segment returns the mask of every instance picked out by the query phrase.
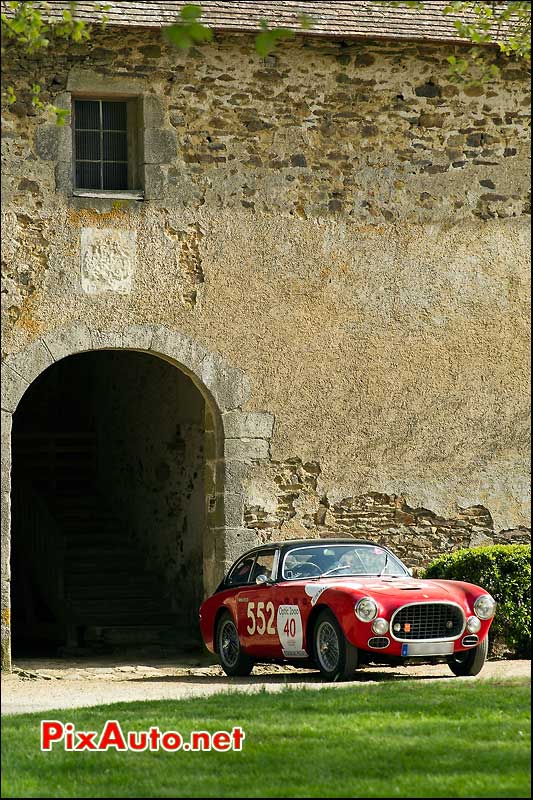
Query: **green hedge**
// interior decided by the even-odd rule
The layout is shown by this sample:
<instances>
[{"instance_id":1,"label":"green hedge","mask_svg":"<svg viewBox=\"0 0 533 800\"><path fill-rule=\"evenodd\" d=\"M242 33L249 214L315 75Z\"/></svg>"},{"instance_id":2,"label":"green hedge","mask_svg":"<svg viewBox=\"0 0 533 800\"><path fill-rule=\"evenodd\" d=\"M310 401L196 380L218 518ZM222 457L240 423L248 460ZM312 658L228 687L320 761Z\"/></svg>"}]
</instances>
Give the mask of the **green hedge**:
<instances>
[{"instance_id":1,"label":"green hedge","mask_svg":"<svg viewBox=\"0 0 533 800\"><path fill-rule=\"evenodd\" d=\"M490 651L492 655L513 654L517 657L530 658L531 638L531 546L523 543L513 545L496 545L457 550L434 561L423 573L423 577L441 579L460 580L481 586L494 597L498 604L496 614L490 630Z\"/></svg>"}]
</instances>

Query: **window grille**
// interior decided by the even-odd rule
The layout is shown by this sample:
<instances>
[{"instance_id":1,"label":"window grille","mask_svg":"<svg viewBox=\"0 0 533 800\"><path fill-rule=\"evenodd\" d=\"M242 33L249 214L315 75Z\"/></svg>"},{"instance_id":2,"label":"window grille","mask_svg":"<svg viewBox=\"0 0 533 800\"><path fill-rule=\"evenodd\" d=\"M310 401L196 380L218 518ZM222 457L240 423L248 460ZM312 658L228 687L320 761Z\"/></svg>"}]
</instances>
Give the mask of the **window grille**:
<instances>
[{"instance_id":1,"label":"window grille","mask_svg":"<svg viewBox=\"0 0 533 800\"><path fill-rule=\"evenodd\" d=\"M89 100L74 100L74 114L75 186L80 189L113 190L128 190L128 103L123 101Z\"/></svg>"}]
</instances>

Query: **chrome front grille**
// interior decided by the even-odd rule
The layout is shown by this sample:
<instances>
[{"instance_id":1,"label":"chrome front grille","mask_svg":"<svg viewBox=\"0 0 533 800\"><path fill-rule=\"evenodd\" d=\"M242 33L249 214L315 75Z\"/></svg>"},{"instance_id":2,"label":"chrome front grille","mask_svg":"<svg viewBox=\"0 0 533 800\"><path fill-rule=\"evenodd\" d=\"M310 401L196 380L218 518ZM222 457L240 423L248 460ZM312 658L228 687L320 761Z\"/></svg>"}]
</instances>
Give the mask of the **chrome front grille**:
<instances>
[{"instance_id":1,"label":"chrome front grille","mask_svg":"<svg viewBox=\"0 0 533 800\"><path fill-rule=\"evenodd\" d=\"M455 639L463 632L465 624L464 614L460 607L452 603L433 603L414 603L403 606L394 613L391 620L390 630L393 637L398 641Z\"/></svg>"}]
</instances>

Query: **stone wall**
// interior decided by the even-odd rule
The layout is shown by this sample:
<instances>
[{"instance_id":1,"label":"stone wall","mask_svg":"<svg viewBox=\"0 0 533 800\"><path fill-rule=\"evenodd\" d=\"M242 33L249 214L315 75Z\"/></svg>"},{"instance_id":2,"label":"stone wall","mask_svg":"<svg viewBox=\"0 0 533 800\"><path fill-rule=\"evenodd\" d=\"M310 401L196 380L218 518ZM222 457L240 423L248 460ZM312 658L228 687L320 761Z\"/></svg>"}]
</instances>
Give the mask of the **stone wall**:
<instances>
[{"instance_id":1,"label":"stone wall","mask_svg":"<svg viewBox=\"0 0 533 800\"><path fill-rule=\"evenodd\" d=\"M318 491L320 465L316 462L302 463L299 458L268 465L269 479L265 475L259 487L257 475L249 487L249 496L264 505L245 505L245 525L258 532L260 542L274 541L315 536L345 536L367 539L389 546L409 566L415 569L428 564L434 558L458 548L495 544L525 543L530 541L530 531L527 527L497 531L489 511L481 505L458 509L454 517L446 518L422 507L416 508L410 507L403 496L371 492L355 497L347 497L332 502ZM270 486L274 491L270 497L265 496L264 486Z\"/></svg>"},{"instance_id":2,"label":"stone wall","mask_svg":"<svg viewBox=\"0 0 533 800\"><path fill-rule=\"evenodd\" d=\"M412 563L423 563L449 547L523 537L529 522L529 278L528 81L517 67L505 66L500 79L482 87L460 86L448 79L447 48L407 43L354 43L307 39L283 44L274 58L259 60L248 37L228 36L186 55L168 49L154 31L106 32L64 54L59 47L31 67L43 88L43 99L66 105L77 88L122 87L142 96L145 141L153 148L150 163L144 163L145 201L114 201L71 197L69 190L70 137L31 109L24 91L29 65L11 54L18 102L3 114L3 355L15 354L62 326L82 320L92 328L120 332L130 325L158 324L183 333L246 374L251 390L243 411L269 411L276 419L269 451L259 444L247 449L244 518L235 522L242 546L271 537L340 530L389 541ZM91 281L85 242L97 242L100 230L104 241L117 241L119 249L102 283Z\"/></svg>"}]
</instances>

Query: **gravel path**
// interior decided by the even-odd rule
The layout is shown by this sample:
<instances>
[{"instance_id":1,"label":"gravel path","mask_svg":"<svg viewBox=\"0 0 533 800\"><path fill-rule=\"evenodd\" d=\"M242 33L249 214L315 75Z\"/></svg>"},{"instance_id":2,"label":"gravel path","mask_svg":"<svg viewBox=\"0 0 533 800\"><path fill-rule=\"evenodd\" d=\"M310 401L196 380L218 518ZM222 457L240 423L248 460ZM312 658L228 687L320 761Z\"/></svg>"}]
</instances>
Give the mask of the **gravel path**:
<instances>
[{"instance_id":1,"label":"gravel path","mask_svg":"<svg viewBox=\"0 0 533 800\"><path fill-rule=\"evenodd\" d=\"M92 706L111 703L145 700L181 699L235 691L254 692L264 689L270 692L280 691L287 686L294 688L319 688L332 685L321 682L318 672L277 665L257 666L249 679L228 679L218 666L189 661L153 661L141 665L114 661L50 661L33 659L18 661L13 673L2 676L1 714L13 714ZM357 673L353 681L333 685L340 688L367 684L410 679L425 680L457 680L446 665L433 666L387 667L369 667ZM524 660L488 662L478 677L460 680L474 680L494 678L504 680L517 677L531 677L531 662Z\"/></svg>"}]
</instances>

